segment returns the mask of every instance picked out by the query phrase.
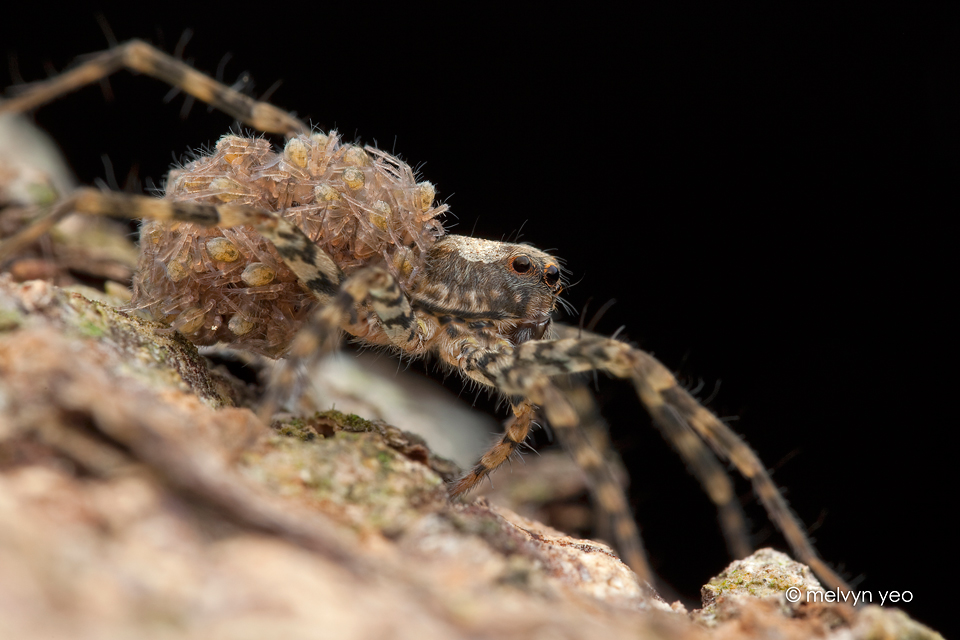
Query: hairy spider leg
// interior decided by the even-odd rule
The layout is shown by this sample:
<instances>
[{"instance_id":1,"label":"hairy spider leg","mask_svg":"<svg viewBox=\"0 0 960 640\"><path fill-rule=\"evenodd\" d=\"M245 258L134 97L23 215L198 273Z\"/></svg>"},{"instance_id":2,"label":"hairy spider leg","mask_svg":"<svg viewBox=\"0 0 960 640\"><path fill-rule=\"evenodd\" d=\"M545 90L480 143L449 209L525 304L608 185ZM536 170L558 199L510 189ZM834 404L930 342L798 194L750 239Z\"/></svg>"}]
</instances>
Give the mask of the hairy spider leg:
<instances>
[{"instance_id":1,"label":"hairy spider leg","mask_svg":"<svg viewBox=\"0 0 960 640\"><path fill-rule=\"evenodd\" d=\"M0 103L0 113L28 111L87 85L101 80L121 69L142 73L160 80L261 131L289 135L300 133L310 133L310 127L291 114L265 102L258 101L231 88L194 69L185 63L141 40L132 40L96 54L72 69L46 80L32 83L17 88L19 94Z\"/></svg>"},{"instance_id":2,"label":"hairy spider leg","mask_svg":"<svg viewBox=\"0 0 960 640\"><path fill-rule=\"evenodd\" d=\"M736 497L731 479L717 457L691 429L689 425L682 421L678 424L664 425L655 423L665 438L680 455L687 467L718 510L718 517L729 555L734 558L743 558L751 554L754 548L750 543L746 521L742 508ZM594 440L601 439L593 447L598 451L605 451L611 447L606 442L606 427L591 394L575 379L563 383L564 395L576 409L580 417L581 425L597 425L588 436ZM574 327L557 326L559 337L581 340L584 336L590 336L594 339L605 339L601 336Z\"/></svg>"},{"instance_id":3,"label":"hairy spider leg","mask_svg":"<svg viewBox=\"0 0 960 640\"><path fill-rule=\"evenodd\" d=\"M286 359L275 366L267 391L258 410L259 417L268 422L274 413L286 400L299 396L301 377L299 372L315 363L329 353L336 350L344 323L355 324L358 320L357 311L368 299L381 328L394 346L411 352L409 345L422 342L416 317L398 283L389 272L379 267L368 267L355 273L342 282L337 292L318 308L309 322L300 330L292 343ZM283 249L278 246L278 250L292 270L300 276L302 270L306 276L312 271L309 264L290 264Z\"/></svg>"},{"instance_id":4,"label":"hairy spider leg","mask_svg":"<svg viewBox=\"0 0 960 640\"><path fill-rule=\"evenodd\" d=\"M506 394L522 395L542 407L548 420L559 431L573 431L577 423L576 412L550 380L550 376L600 369L616 377L632 380L640 399L668 440L681 451L688 452L687 462L692 465L702 464L707 457L693 453L699 448L691 443L699 436L723 459L731 461L740 473L749 480L771 519L784 535L799 560L807 564L832 588L849 589L848 584L820 558L781 494L757 456L742 439L680 386L670 371L650 354L613 339L585 335L580 338L528 342L508 350L471 353L467 367L479 371L497 388ZM729 484L729 480L717 465L698 471L702 482ZM733 491L713 489L717 498L731 503L734 499Z\"/></svg>"}]
</instances>

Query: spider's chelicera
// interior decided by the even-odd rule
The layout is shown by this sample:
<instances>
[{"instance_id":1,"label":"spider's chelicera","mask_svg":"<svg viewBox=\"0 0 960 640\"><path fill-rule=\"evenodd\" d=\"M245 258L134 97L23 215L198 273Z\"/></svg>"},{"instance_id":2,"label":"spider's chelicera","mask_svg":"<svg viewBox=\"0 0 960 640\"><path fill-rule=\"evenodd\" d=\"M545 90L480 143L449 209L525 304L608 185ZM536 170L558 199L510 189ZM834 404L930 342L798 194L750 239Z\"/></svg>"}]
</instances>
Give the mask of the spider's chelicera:
<instances>
[{"instance_id":1,"label":"spider's chelicera","mask_svg":"<svg viewBox=\"0 0 960 640\"><path fill-rule=\"evenodd\" d=\"M578 411L553 381L558 376L597 369L631 381L656 425L679 452L717 507L731 553L740 558L751 552L743 515L722 461L730 461L749 481L799 559L811 566L830 588L847 589L845 582L820 559L759 459L740 437L678 385L673 375L652 356L621 341L551 324L564 283L558 259L534 247L445 234L431 183L417 182L409 165L377 149L341 143L336 132L315 133L293 115L234 91L145 43L133 41L109 50L52 79L26 87L17 97L0 104L0 110L27 110L123 67L160 78L262 131L286 135L286 147L277 151L263 139L224 135L211 153L171 172L164 200L81 188L52 207L41 221L0 245L1 262L70 211L147 219L141 234L141 262L135 285L135 302L201 345L220 341L273 356L286 355L287 365L277 368L260 411L267 419L297 385L296 363L317 358L335 348L341 330L368 345L387 347L409 356L433 356L468 379L501 393L510 403L514 416L496 443L450 490L459 497L511 457L527 436L536 416L542 414L590 477L595 498L612 519L620 553L642 578L653 581L627 501L611 470L580 430Z\"/></svg>"}]
</instances>

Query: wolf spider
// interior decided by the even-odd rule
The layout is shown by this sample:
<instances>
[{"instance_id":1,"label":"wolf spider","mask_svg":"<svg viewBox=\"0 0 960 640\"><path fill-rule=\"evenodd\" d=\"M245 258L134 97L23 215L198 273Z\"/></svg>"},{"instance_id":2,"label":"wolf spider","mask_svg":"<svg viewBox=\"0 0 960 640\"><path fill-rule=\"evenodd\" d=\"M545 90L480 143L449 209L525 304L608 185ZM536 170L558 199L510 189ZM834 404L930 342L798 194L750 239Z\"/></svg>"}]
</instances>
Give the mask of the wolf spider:
<instances>
[{"instance_id":1,"label":"wolf spider","mask_svg":"<svg viewBox=\"0 0 960 640\"><path fill-rule=\"evenodd\" d=\"M540 410L580 466L587 472L596 501L610 517L619 551L642 579L654 582L626 497L609 467L580 429L578 411L550 378L597 369L631 381L655 424L683 458L715 505L731 554L741 558L750 552L743 515L721 460L729 461L750 481L773 522L780 528L798 559L809 565L830 588L848 588L844 581L821 560L760 460L741 438L682 388L667 368L650 355L619 340L556 325L550 319L566 282L558 259L531 246L444 234L437 217L446 207L433 205L433 185L416 182L409 166L376 148L341 145L335 132L319 134L291 114L237 92L143 42L131 41L99 54L56 77L29 86L0 106L0 111L26 111L124 68L156 77L261 131L284 135L288 141L280 154L263 140L224 135L213 154L171 172L165 200L82 188L52 207L45 216L0 246L0 261L40 235L68 212L147 219L141 240L142 259L134 298L199 344L223 341L275 356L287 355L287 364L276 369L258 413L267 420L297 383L296 364L335 350L341 329L362 344L385 347L412 358L431 354L469 380L498 392L508 401L514 414L503 435L450 490L453 497L465 494L518 451Z\"/></svg>"}]
</instances>

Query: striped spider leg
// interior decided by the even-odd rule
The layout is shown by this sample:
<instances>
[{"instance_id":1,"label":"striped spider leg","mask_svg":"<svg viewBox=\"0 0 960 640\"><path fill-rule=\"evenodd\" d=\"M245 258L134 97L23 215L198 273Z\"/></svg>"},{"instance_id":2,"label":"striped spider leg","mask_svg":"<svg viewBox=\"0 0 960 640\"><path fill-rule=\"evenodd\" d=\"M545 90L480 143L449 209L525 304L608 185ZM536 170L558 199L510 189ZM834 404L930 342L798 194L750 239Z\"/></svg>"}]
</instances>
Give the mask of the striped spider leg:
<instances>
[{"instance_id":1,"label":"striped spider leg","mask_svg":"<svg viewBox=\"0 0 960 640\"><path fill-rule=\"evenodd\" d=\"M642 579L654 582L628 503L612 472L578 427L578 413L550 378L597 369L631 381L658 428L683 458L719 510L721 524L732 553L741 557L750 551L742 513L721 460L729 461L750 481L773 522L781 529L798 559L809 565L832 588L846 588L844 581L821 560L759 459L741 438L679 386L672 374L651 355L615 339L554 327L551 318L564 284L557 258L534 247L445 234L436 218L446 207L433 207L433 185L415 182L408 165L374 148L340 144L336 134L311 134L303 122L281 110L238 93L144 43L135 40L95 56L64 74L29 87L13 100L0 104L0 111L30 109L124 67L159 78L261 130L285 134L289 141L279 154L264 141L224 135L211 155L172 172L165 200L80 189L57 205L38 223L0 245L0 263L70 211L159 221L165 225L144 227L139 294L172 325L198 344L224 341L272 355L288 355L288 364L277 368L259 413L267 419L296 385L295 363L318 358L336 347L341 330L367 345L387 347L410 357L431 355L469 380L499 392L510 401L514 416L502 438L450 490L455 497L466 493L514 454L527 436L537 413L541 411L588 476L597 502L610 516L621 553ZM295 305L304 318L296 324L270 306L286 291L296 291ZM283 283L281 269L293 274Z\"/></svg>"}]
</instances>

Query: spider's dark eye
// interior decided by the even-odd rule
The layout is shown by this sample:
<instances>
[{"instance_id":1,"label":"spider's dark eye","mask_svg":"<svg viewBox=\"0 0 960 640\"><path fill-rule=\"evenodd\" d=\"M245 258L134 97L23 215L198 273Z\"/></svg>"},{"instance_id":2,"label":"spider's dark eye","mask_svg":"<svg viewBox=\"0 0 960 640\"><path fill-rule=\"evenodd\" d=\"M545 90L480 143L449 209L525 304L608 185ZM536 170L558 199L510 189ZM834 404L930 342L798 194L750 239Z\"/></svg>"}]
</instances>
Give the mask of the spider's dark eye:
<instances>
[{"instance_id":1,"label":"spider's dark eye","mask_svg":"<svg viewBox=\"0 0 960 640\"><path fill-rule=\"evenodd\" d=\"M560 278L560 273L559 269L556 265L550 264L544 271L544 278L546 283L552 287L556 285Z\"/></svg>"},{"instance_id":2,"label":"spider's dark eye","mask_svg":"<svg viewBox=\"0 0 960 640\"><path fill-rule=\"evenodd\" d=\"M511 265L514 271L518 273L525 273L531 269L532 264L529 258L525 255L521 255L514 258Z\"/></svg>"}]
</instances>

